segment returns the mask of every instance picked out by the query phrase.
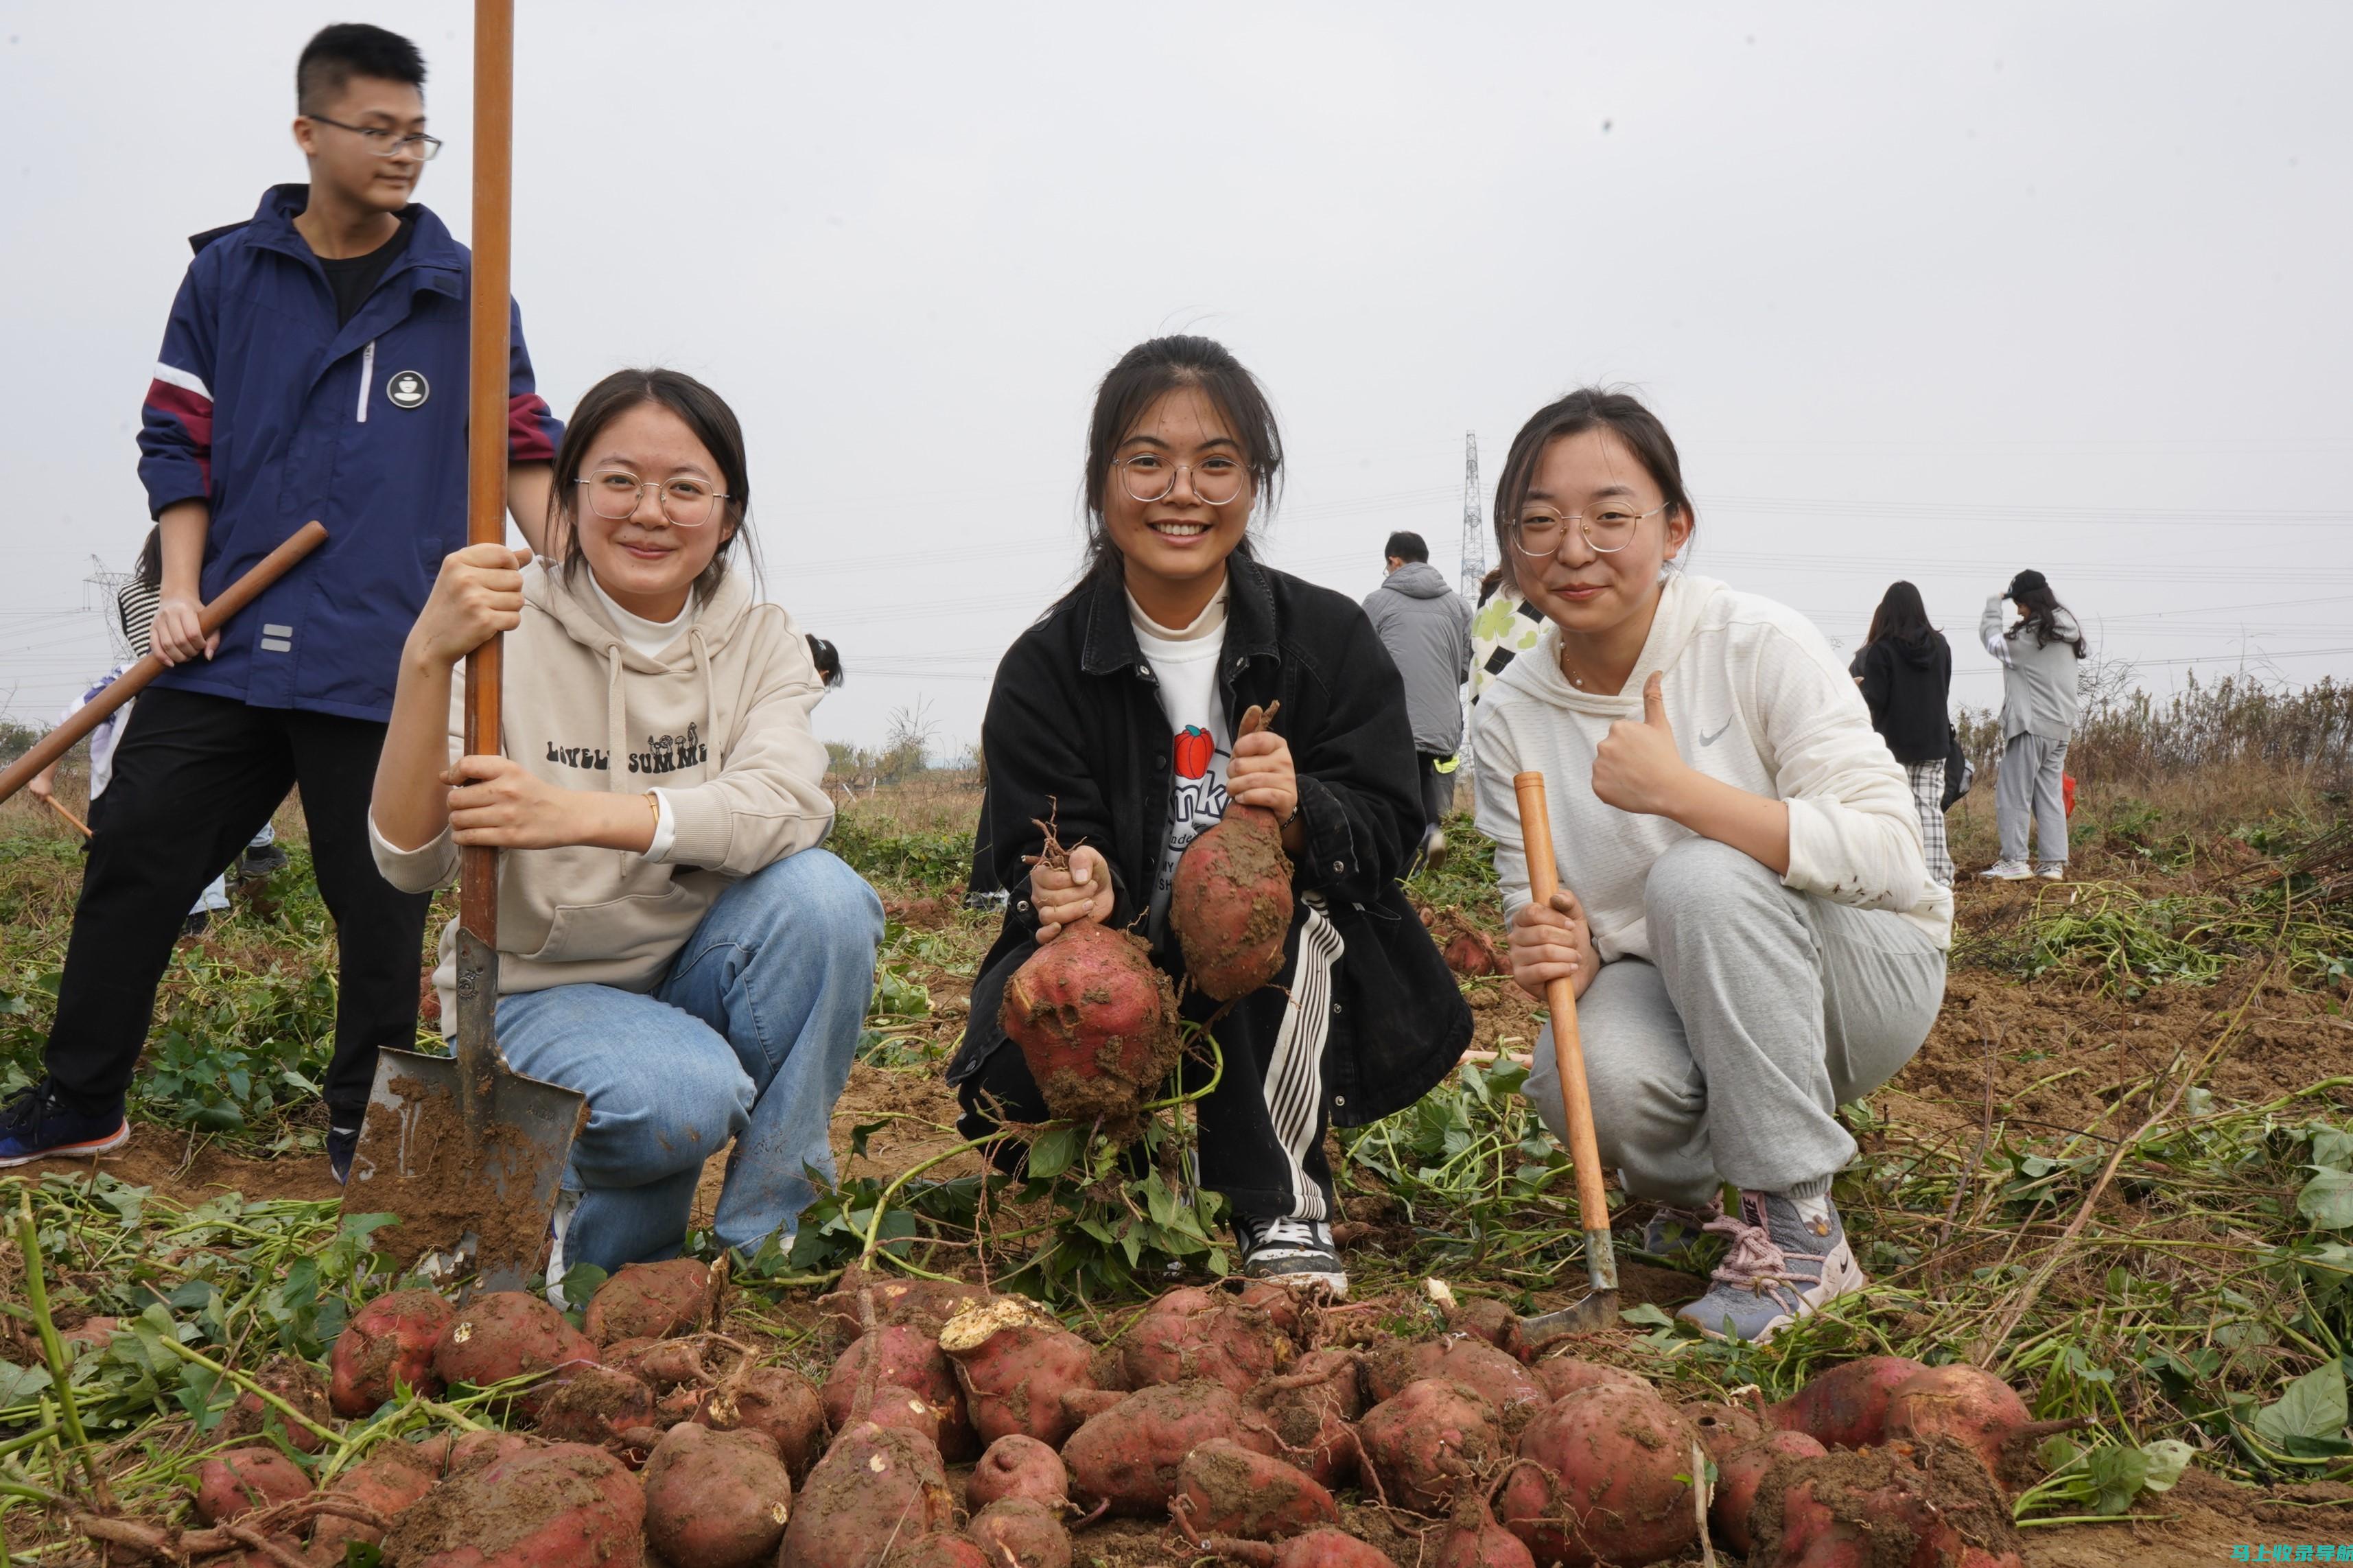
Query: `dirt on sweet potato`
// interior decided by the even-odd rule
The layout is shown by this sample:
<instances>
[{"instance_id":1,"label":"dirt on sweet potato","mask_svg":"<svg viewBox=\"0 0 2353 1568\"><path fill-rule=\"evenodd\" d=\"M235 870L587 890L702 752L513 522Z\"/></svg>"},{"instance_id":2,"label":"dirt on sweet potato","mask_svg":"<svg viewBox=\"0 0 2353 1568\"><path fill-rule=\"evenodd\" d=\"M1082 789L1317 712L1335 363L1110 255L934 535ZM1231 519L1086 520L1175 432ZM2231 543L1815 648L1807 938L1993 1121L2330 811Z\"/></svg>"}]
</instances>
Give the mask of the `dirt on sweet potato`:
<instances>
[{"instance_id":1,"label":"dirt on sweet potato","mask_svg":"<svg viewBox=\"0 0 2353 1568\"><path fill-rule=\"evenodd\" d=\"M1168 1505L1193 1531L1255 1540L1275 1540L1340 1521L1337 1506L1330 1492L1302 1470L1228 1439L1213 1438L1196 1446L1180 1462L1176 1490Z\"/></svg>"},{"instance_id":2,"label":"dirt on sweet potato","mask_svg":"<svg viewBox=\"0 0 2353 1568\"><path fill-rule=\"evenodd\" d=\"M793 1500L791 1479L772 1439L758 1431L716 1432L684 1422L668 1431L651 1451L642 1474L648 1541L672 1568L749 1568L772 1561L790 1518Z\"/></svg>"},{"instance_id":3,"label":"dirt on sweet potato","mask_svg":"<svg viewBox=\"0 0 2353 1568\"><path fill-rule=\"evenodd\" d=\"M549 1568L557 1563L594 1563L602 1568L638 1568L643 1561L644 1492L637 1479L612 1454L575 1443L529 1447L445 1479L405 1512L385 1539L384 1560L388 1568Z\"/></svg>"},{"instance_id":4,"label":"dirt on sweet potato","mask_svg":"<svg viewBox=\"0 0 2353 1568\"><path fill-rule=\"evenodd\" d=\"M938 1453L920 1437L860 1421L844 1432L811 1470L788 1522L777 1556L778 1568L869 1568L889 1542L912 1542L925 1535L953 1529L955 1504Z\"/></svg>"},{"instance_id":5,"label":"dirt on sweet potato","mask_svg":"<svg viewBox=\"0 0 2353 1568\"><path fill-rule=\"evenodd\" d=\"M330 1352L330 1401L336 1415L353 1417L369 1414L394 1396L397 1386L417 1387L431 1396L442 1392L443 1383L434 1370L436 1351L456 1311L449 1302L432 1290L412 1289L382 1295L364 1304L350 1320Z\"/></svg>"},{"instance_id":6,"label":"dirt on sweet potato","mask_svg":"<svg viewBox=\"0 0 2353 1568\"><path fill-rule=\"evenodd\" d=\"M707 1328L713 1319L726 1275L724 1265L708 1265L689 1257L653 1263L626 1265L597 1289L584 1313L583 1329L589 1338L601 1345L630 1338L665 1339Z\"/></svg>"}]
</instances>

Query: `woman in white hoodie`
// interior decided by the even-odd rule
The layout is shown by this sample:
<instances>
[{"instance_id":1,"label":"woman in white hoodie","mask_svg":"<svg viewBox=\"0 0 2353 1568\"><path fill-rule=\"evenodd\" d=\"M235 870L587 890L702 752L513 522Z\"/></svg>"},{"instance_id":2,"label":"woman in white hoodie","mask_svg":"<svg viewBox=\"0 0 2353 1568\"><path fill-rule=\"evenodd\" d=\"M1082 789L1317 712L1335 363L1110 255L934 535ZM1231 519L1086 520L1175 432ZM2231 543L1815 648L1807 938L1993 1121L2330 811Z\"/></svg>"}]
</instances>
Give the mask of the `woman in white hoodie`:
<instances>
[{"instance_id":1,"label":"woman in white hoodie","mask_svg":"<svg viewBox=\"0 0 2353 1568\"><path fill-rule=\"evenodd\" d=\"M1538 998L1554 977L1573 980L1601 1152L1631 1195L1658 1205L1644 1244L1671 1256L1714 1230L1732 1242L1706 1292L1680 1313L1708 1334L1758 1342L1862 1281L1829 1189L1856 1148L1834 1110L1885 1082L1919 1048L1942 1001L1951 894L1929 878L1912 794L1852 683L1818 631L1796 611L1673 568L1695 525L1674 446L1657 418L1630 395L1583 389L1536 413L1514 442L1496 492L1495 526L1507 584L1545 613L1543 634L1483 694L1474 743L1480 826L1496 841L1514 979ZM1547 907L1532 904L1512 778L1525 770L1546 774L1562 889ZM1561 1106L1547 1029L1525 1091L1559 1137ZM1738 1216L1720 1212L1725 1183L1740 1191Z\"/></svg>"},{"instance_id":2,"label":"woman in white hoodie","mask_svg":"<svg viewBox=\"0 0 2353 1568\"><path fill-rule=\"evenodd\" d=\"M450 881L464 845L499 847L500 1045L515 1070L584 1091L590 1112L565 1179L549 1282L579 1263L607 1269L679 1252L704 1162L735 1141L714 1223L719 1240L746 1253L789 1233L813 1194L803 1166L831 1174L827 1130L861 1028L884 918L873 889L820 845L833 818L809 714L825 690L807 642L780 606L757 603L731 562L744 536L749 492L739 423L716 394L676 371L617 372L585 395L556 453L553 542L562 541L561 564L491 544L449 555L407 642L370 812L377 865L395 886L417 891ZM493 632L506 632L501 755L462 755L462 696L454 668ZM454 1020L454 921L441 943L442 1017Z\"/></svg>"}]
</instances>

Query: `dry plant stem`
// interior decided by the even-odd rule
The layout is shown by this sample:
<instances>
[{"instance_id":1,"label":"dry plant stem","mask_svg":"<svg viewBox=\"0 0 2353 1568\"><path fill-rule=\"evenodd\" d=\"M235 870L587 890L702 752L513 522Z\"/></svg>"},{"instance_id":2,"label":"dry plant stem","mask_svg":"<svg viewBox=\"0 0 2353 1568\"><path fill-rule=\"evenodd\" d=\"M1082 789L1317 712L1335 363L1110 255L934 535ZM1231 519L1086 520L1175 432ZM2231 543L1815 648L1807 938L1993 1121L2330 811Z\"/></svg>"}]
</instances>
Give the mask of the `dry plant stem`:
<instances>
[{"instance_id":1,"label":"dry plant stem","mask_svg":"<svg viewBox=\"0 0 2353 1568\"><path fill-rule=\"evenodd\" d=\"M28 1304L34 1318L58 1405L58 1426L70 1442L82 1467L92 1497L100 1508L111 1510L116 1505L111 1490L89 1446L70 1384L70 1363L49 1311L29 1188L19 1188L18 1244L23 1256Z\"/></svg>"},{"instance_id":2,"label":"dry plant stem","mask_svg":"<svg viewBox=\"0 0 2353 1568\"><path fill-rule=\"evenodd\" d=\"M1694 1440L1691 1450L1694 1507L1697 1520L1698 1538L1702 1551L1704 1568L1716 1568L1716 1560L1709 1531L1708 1512L1712 1503L1714 1487L1707 1475L1708 1458L1699 1441Z\"/></svg>"},{"instance_id":3,"label":"dry plant stem","mask_svg":"<svg viewBox=\"0 0 2353 1568\"><path fill-rule=\"evenodd\" d=\"M2180 1076L2165 1102L2112 1152L2067 1226L2035 1274L2002 1309L1992 1330L1975 1345L1970 1361L1988 1370L2025 1313L2031 1309L2089 1222L2095 1208L2127 1153L2175 1111L2189 1089L2209 1071L2234 1040L2253 1003L2278 963L2277 952L2257 975L2227 1027L2194 1069Z\"/></svg>"},{"instance_id":4,"label":"dry plant stem","mask_svg":"<svg viewBox=\"0 0 2353 1568\"><path fill-rule=\"evenodd\" d=\"M1979 1026L1985 1047L1984 1107L1981 1136L1976 1148L1957 1183L1938 1232L1936 1247L1941 1250L1949 1239L1960 1205L1989 1144L1993 1133L1995 1100L1994 1090L1997 1052L1997 1042L1992 1026L1980 1017Z\"/></svg>"},{"instance_id":5,"label":"dry plant stem","mask_svg":"<svg viewBox=\"0 0 2353 1568\"><path fill-rule=\"evenodd\" d=\"M311 1564L302 1557L297 1556L240 1522L230 1522L222 1528L232 1539L286 1568L311 1568Z\"/></svg>"},{"instance_id":6,"label":"dry plant stem","mask_svg":"<svg viewBox=\"0 0 2353 1568\"><path fill-rule=\"evenodd\" d=\"M280 1395L265 1388L248 1376L164 1336L158 1335L155 1342L182 1358L212 1372L269 1405L289 1421L306 1429L337 1450L345 1445L345 1437L301 1413Z\"/></svg>"}]
</instances>

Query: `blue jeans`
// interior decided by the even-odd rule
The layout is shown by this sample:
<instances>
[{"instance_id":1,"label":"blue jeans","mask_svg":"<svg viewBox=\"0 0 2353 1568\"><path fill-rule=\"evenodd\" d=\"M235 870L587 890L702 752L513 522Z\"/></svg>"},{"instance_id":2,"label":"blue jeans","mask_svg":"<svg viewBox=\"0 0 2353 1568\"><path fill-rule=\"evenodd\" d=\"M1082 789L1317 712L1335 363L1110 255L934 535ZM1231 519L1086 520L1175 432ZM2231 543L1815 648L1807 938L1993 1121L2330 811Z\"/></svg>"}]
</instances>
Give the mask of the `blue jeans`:
<instances>
[{"instance_id":1,"label":"blue jeans","mask_svg":"<svg viewBox=\"0 0 2353 1568\"><path fill-rule=\"evenodd\" d=\"M735 1138L715 1221L720 1241L748 1254L779 1230L788 1236L815 1194L802 1166L833 1176L828 1133L833 1105L846 1084L870 999L884 916L878 896L853 869L824 848L809 848L775 863L723 891L649 994L586 983L502 996L498 1010L498 1040L513 1070L583 1091L590 1118L575 1144L564 1185L582 1195L565 1233L565 1260L616 1270L627 1262L664 1259L680 1252L705 1160Z\"/></svg>"}]
</instances>

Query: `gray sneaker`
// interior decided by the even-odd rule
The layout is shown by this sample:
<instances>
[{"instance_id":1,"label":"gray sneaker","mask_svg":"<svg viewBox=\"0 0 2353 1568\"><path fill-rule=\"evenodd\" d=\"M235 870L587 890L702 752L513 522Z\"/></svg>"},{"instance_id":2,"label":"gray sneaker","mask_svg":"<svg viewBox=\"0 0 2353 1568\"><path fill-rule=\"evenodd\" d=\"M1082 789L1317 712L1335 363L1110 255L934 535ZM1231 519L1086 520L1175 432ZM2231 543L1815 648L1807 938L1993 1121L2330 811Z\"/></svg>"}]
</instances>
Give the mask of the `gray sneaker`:
<instances>
[{"instance_id":1,"label":"gray sneaker","mask_svg":"<svg viewBox=\"0 0 2353 1568\"><path fill-rule=\"evenodd\" d=\"M1724 1218L1719 1196L1712 1198L1704 1209L1660 1204L1645 1225L1641 1249L1679 1268L1694 1260L1712 1223Z\"/></svg>"},{"instance_id":2,"label":"gray sneaker","mask_svg":"<svg viewBox=\"0 0 2353 1568\"><path fill-rule=\"evenodd\" d=\"M1713 1276L1709 1291L1676 1313L1711 1337L1765 1343L1778 1331L1839 1296L1860 1289L1866 1282L1845 1237L1840 1216L1828 1196L1796 1200L1783 1194L1743 1191L1739 1216L1718 1218L1704 1228L1730 1237L1731 1247Z\"/></svg>"}]
</instances>

